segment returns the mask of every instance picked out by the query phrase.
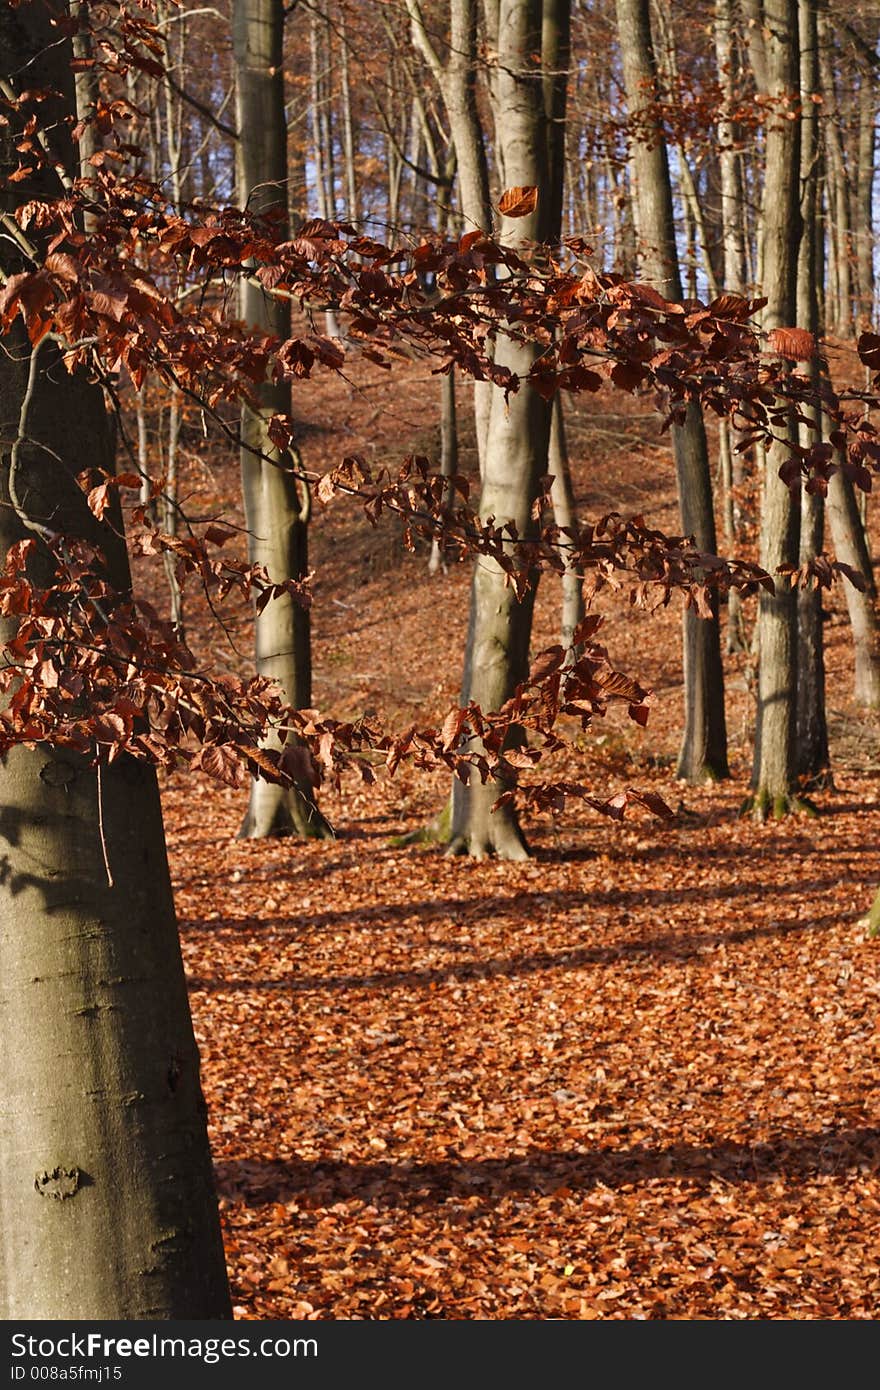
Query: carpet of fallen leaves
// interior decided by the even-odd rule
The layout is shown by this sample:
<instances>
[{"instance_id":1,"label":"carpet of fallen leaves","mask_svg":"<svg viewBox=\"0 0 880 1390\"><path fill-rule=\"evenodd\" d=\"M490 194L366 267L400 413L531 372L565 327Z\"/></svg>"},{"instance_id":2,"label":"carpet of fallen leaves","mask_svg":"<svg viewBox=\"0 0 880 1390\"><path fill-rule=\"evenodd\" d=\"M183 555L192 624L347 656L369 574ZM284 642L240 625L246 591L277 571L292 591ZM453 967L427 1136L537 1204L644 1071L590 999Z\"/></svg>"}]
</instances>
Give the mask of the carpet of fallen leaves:
<instances>
[{"instance_id":1,"label":"carpet of fallen leaves","mask_svg":"<svg viewBox=\"0 0 880 1390\"><path fill-rule=\"evenodd\" d=\"M609 716L571 757L600 789L650 785L679 809L674 821L602 822L573 808L530 828L535 858L521 866L446 858L429 846L393 844L436 812L447 787L403 768L393 780L321 798L339 833L333 843L237 842L242 794L173 778L163 787L172 864L205 1085L236 1316L266 1319L874 1319L880 1307L879 945L860 924L880 878L880 729L850 702L851 660L843 597L828 598L829 709L837 788L818 797L820 816L760 827L735 815L747 787L754 709L748 658L727 660L733 781L715 788L682 788L673 780L681 691L677 607L647 617L618 602L605 636L613 657L658 694L647 731ZM429 580L425 554L405 555L393 528L372 531L353 507L335 503L314 521L316 702L328 715L374 709L393 722L443 714L456 697L469 584L466 566ZM648 401L600 396L574 410L569 428L582 515L615 508L676 529L670 452ZM412 367L398 381L365 367L351 388L336 380L308 383L299 402L307 466L326 467L354 448L396 462L406 448L437 449L429 416L437 380ZM193 482L195 490L235 507L232 462ZM545 581L538 596L538 639L554 640L557 588ZM199 642L226 643L206 627Z\"/></svg>"}]
</instances>

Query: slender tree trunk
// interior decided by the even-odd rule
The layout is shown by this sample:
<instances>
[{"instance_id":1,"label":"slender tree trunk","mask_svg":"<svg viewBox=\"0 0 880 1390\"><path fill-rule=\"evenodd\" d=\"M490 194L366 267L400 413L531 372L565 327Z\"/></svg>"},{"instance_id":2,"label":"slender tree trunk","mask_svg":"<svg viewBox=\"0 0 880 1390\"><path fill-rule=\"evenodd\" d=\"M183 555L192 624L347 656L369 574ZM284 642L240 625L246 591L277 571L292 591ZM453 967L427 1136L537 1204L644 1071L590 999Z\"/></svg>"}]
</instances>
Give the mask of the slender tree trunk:
<instances>
[{"instance_id":1,"label":"slender tree trunk","mask_svg":"<svg viewBox=\"0 0 880 1390\"><path fill-rule=\"evenodd\" d=\"M724 691L717 599L713 596L711 618L701 618L693 607L685 610L683 627L685 707L685 730L677 769L678 777L695 784L728 776ZM667 151L662 132L656 123L652 139L633 140L632 164L637 186L636 202L644 272L662 294L675 301L682 299ZM696 402L689 404L684 423L673 428L680 511L684 534L694 535L701 550L714 554L717 549L707 442L701 410ZM617 0L617 20L629 112L632 117L650 100L656 84L656 69L650 24L649 0Z\"/></svg>"},{"instance_id":2,"label":"slender tree trunk","mask_svg":"<svg viewBox=\"0 0 880 1390\"><path fill-rule=\"evenodd\" d=\"M546 210L555 200L546 197L546 126L540 61L542 8L539 0L500 0L497 37L498 69L493 87L497 139L505 173L511 185L544 187L545 200L532 215L518 220L503 219L500 236L505 243L546 240ZM493 389L480 508L480 516L513 521L521 537L534 535L536 524L530 513L547 466L550 420L549 405L525 383L507 403L502 390ZM537 577L520 600L497 563L484 557L475 565L471 602L472 660L470 696L485 710L498 710L528 673L528 654ZM529 854L516 817L508 804L493 812L492 806L505 787L493 777L484 784L472 776L464 795L454 799L451 848L479 857L494 853L505 859L523 859ZM543 348L533 341L521 341L500 333L495 359L524 380Z\"/></svg>"},{"instance_id":3,"label":"slender tree trunk","mask_svg":"<svg viewBox=\"0 0 880 1390\"><path fill-rule=\"evenodd\" d=\"M786 442L775 440L764 452L761 565L775 579L776 591L772 596L761 592L758 623L759 664L757 724L753 773L753 808L757 819L783 815L792 807L797 781L797 594L787 578L778 575L780 565L799 566L799 495L780 479L779 470L790 454ZM782 110L767 122L765 176L761 221L763 291L767 299L762 325L765 332L794 324L796 315L797 255L801 232L799 197L800 122L786 119ZM799 87L798 0L765 0L768 94L781 102L796 95ZM788 429L795 440L796 425L790 414Z\"/></svg>"},{"instance_id":4,"label":"slender tree trunk","mask_svg":"<svg viewBox=\"0 0 880 1390\"><path fill-rule=\"evenodd\" d=\"M799 26L801 99L800 198L802 229L797 268L797 325L810 330L818 342L820 331L816 285L818 278L818 158L819 148L818 107L813 98L819 94L817 0L799 0ZM808 789L832 785L826 713L822 590L811 586L798 590L797 774L800 785ZM824 498L804 485L801 492L800 565L806 565L822 552L824 544ZM822 411L818 401L821 385L821 368L817 352L806 368L817 402L801 412L806 418L799 423L800 445L806 449L822 440L823 431Z\"/></svg>"},{"instance_id":5,"label":"slender tree trunk","mask_svg":"<svg viewBox=\"0 0 880 1390\"><path fill-rule=\"evenodd\" d=\"M563 646L572 648L575 631L585 615L582 568L570 559L565 533L576 525L577 517L567 444L561 396L557 394L553 399L548 462L548 470L552 477L551 498L555 524L563 534L560 542L565 571L562 577L562 595L560 641Z\"/></svg>"},{"instance_id":6,"label":"slender tree trunk","mask_svg":"<svg viewBox=\"0 0 880 1390\"><path fill-rule=\"evenodd\" d=\"M484 135L477 104L477 0L451 0L448 56L444 62L433 41L418 0L405 0L411 20L413 41L432 71L441 93L456 154L461 214L466 232L476 229L492 231L493 221ZM477 450L481 473L485 454L492 386L485 382L474 382L474 410Z\"/></svg>"},{"instance_id":7,"label":"slender tree trunk","mask_svg":"<svg viewBox=\"0 0 880 1390\"><path fill-rule=\"evenodd\" d=\"M858 101L859 127L856 203L857 262L859 293L859 326L862 331L869 329L874 321L874 221L873 198L875 146L875 121L877 113L877 95L876 72L863 72L860 80Z\"/></svg>"},{"instance_id":8,"label":"slender tree trunk","mask_svg":"<svg viewBox=\"0 0 880 1390\"><path fill-rule=\"evenodd\" d=\"M851 338L853 330L853 307L849 197L847 166L837 119L839 114L833 57L835 50L835 29L824 10L819 16L818 34L821 80L826 111L825 134L826 161L831 260L833 271L835 313L833 331L840 337Z\"/></svg>"},{"instance_id":9,"label":"slender tree trunk","mask_svg":"<svg viewBox=\"0 0 880 1390\"><path fill-rule=\"evenodd\" d=\"M723 94L724 107L718 126L719 163L721 190L721 223L724 289L729 293L742 294L746 280L742 184L737 152L735 124L730 114L734 108L735 92L733 73L733 0L716 0L714 34L718 76ZM737 439L729 421L723 418L719 424L719 444L725 541L733 554L738 547L739 519L734 490L744 482L744 456L736 448ZM745 651L747 646L742 600L738 590L731 588L728 597L726 646L729 653Z\"/></svg>"},{"instance_id":10,"label":"slender tree trunk","mask_svg":"<svg viewBox=\"0 0 880 1390\"><path fill-rule=\"evenodd\" d=\"M456 395L454 370L450 371L441 376L441 475L446 481L443 498L443 507L448 510L452 505L454 496L451 480L458 470L458 449ZM432 544L429 562L429 573L436 574L444 567L444 547L436 537Z\"/></svg>"},{"instance_id":11,"label":"slender tree trunk","mask_svg":"<svg viewBox=\"0 0 880 1390\"><path fill-rule=\"evenodd\" d=\"M828 482L827 510L834 551L838 560L849 565L862 575L866 590L860 591L847 581L843 580L843 591L850 619L854 649L855 672L854 695L857 703L866 708L880 709L880 626L877 613L877 594L863 526L852 482L839 469Z\"/></svg>"},{"instance_id":12,"label":"slender tree trunk","mask_svg":"<svg viewBox=\"0 0 880 1390\"><path fill-rule=\"evenodd\" d=\"M14 747L0 762L4 847L0 891L0 1066L3 1080L3 1122L0 1126L0 1316L6 1320L226 1319L231 1313L196 1051L176 927L156 777L152 768L125 756L99 770L65 747ZM87 542L103 552L108 581L125 594L131 587L118 507L111 521L98 521L89 510L75 476L89 466L113 471L111 434L101 391L82 370L69 374L54 343L44 339L35 357L18 320L5 338L0 359L0 414L4 427L0 473L0 556L42 524ZM16 86L61 91L35 108L70 171L74 151L60 148L74 105L69 46L50 25L50 6L0 7L0 48L4 77ZM6 178L18 162L8 128L0 146L0 208L9 214L20 198L57 197L62 190L49 168L14 186ZM48 581L53 566L41 538L30 571L38 581ZM3 237L0 260L4 277L24 269L15 248ZM14 635L14 619L2 619L0 639Z\"/></svg>"},{"instance_id":13,"label":"slender tree trunk","mask_svg":"<svg viewBox=\"0 0 880 1390\"><path fill-rule=\"evenodd\" d=\"M283 240L287 206L287 174L281 46L283 22L282 0L234 0L233 31L237 77L240 200L253 214L275 214L274 234ZM271 414L290 412L290 386L267 381L259 389L259 409L242 409L242 483L251 562L264 565L275 582L304 576L307 571L307 526L309 502L306 482L295 477L295 459L274 447L266 431ZM255 615L257 671L277 681L290 704L301 709L311 706L311 648L309 612L286 595ZM329 836L330 828L316 808L312 787L304 781L286 789L255 778L240 836L250 838L290 834L312 837ZM289 336L290 317L287 302L267 296L262 289L243 280L241 311L245 321L283 340Z\"/></svg>"},{"instance_id":14,"label":"slender tree trunk","mask_svg":"<svg viewBox=\"0 0 880 1390\"><path fill-rule=\"evenodd\" d=\"M178 529L178 461L181 426L181 403L179 391L175 387L171 394L168 427L168 444L163 505L163 528L168 535L176 536ZM164 551L163 556L171 603L171 618L177 629L180 637L184 637L183 595L177 578L176 561L172 552Z\"/></svg>"},{"instance_id":15,"label":"slender tree trunk","mask_svg":"<svg viewBox=\"0 0 880 1390\"><path fill-rule=\"evenodd\" d=\"M339 11L340 39L340 67L345 185L347 206L345 215L349 221L357 222L359 215L359 206L355 158L355 139L349 75L349 57L346 28L346 12L344 4Z\"/></svg>"},{"instance_id":16,"label":"slender tree trunk","mask_svg":"<svg viewBox=\"0 0 880 1390\"><path fill-rule=\"evenodd\" d=\"M569 0L544 0L542 20L542 49L543 91L547 141L547 200L545 213L547 241L555 249L559 245L562 234L563 197L566 162L566 122L571 50L571 8ZM577 518L567 443L562 396L557 392L552 403L548 469L553 478L551 497L555 524L562 532L575 526ZM562 577L561 642L571 648L575 631L585 614L582 567L572 562L563 535L561 543L565 571Z\"/></svg>"}]
</instances>

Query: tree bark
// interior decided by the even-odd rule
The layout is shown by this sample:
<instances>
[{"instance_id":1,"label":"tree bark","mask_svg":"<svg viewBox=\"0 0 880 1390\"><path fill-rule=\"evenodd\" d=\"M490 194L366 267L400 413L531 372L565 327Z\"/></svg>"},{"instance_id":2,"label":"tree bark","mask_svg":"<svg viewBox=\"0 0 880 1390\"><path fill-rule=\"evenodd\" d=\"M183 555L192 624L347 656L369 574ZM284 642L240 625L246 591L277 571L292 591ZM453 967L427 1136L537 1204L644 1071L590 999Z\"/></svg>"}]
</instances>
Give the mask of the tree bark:
<instances>
[{"instance_id":1,"label":"tree bark","mask_svg":"<svg viewBox=\"0 0 880 1390\"><path fill-rule=\"evenodd\" d=\"M799 493L790 489L779 477L780 468L790 455L786 441L775 440L764 452L761 565L775 580L775 594L761 593L758 622L759 665L757 722L752 780L754 792L752 806L757 819L783 815L791 808L797 784L797 595L787 578L777 575L780 565L799 565ZM799 203L800 145L799 121L786 119L781 109L768 122L765 144L765 174L761 218L763 292L767 299L762 321L763 331L794 325L796 314L797 255L802 231ZM797 0L765 0L768 94L781 102L797 93L800 84ZM787 429L796 440L796 425L789 413Z\"/></svg>"},{"instance_id":2,"label":"tree bark","mask_svg":"<svg viewBox=\"0 0 880 1390\"><path fill-rule=\"evenodd\" d=\"M685 727L676 775L694 784L728 776L724 689L717 601L713 594L711 618L702 619L692 607L685 610L683 622ZM652 139L634 139L632 159L636 183L636 201L643 273L666 298L681 301L682 294L667 151L662 130L649 112L646 123L653 125ZM701 551L716 552L716 538L707 442L700 406L692 401L683 423L672 427L682 527L686 535L694 535ZM617 0L617 21L629 113L631 117L653 99L657 74L650 25L649 0Z\"/></svg>"},{"instance_id":3,"label":"tree bark","mask_svg":"<svg viewBox=\"0 0 880 1390\"><path fill-rule=\"evenodd\" d=\"M46 1320L223 1319L231 1314L199 1072L173 906L156 776L152 769L126 756L99 770L66 748L43 745L13 748L0 763L0 828L4 840L0 878L0 1015L3 1121L0 1131L0 1318ZM108 522L93 517L75 475L89 466L113 471L111 435L101 392L83 370L68 374L55 344L44 339L36 359L18 322L0 353L0 417L5 422L0 469L0 554L50 520L53 530L84 539L103 552L108 580L125 594L131 588L119 509ZM50 7L38 3L0 9L0 46L8 81L65 93L40 103L38 115L70 170L73 150L60 147L74 103L69 46L49 24ZM56 197L61 190L50 169L12 186L5 179L17 163L9 126L0 146L1 210L10 212L18 199ZM33 577L46 581L53 567L43 540L38 538ZM23 269L7 239L0 240L0 263L6 276ZM4 618L0 634L7 641L15 622Z\"/></svg>"},{"instance_id":4,"label":"tree bark","mask_svg":"<svg viewBox=\"0 0 880 1390\"><path fill-rule=\"evenodd\" d=\"M718 136L721 195L721 224L724 290L730 293L742 294L746 283L745 250L743 232L744 199L738 156L735 148L736 132L730 113L734 107L735 93L733 74L733 0L716 0L714 33L716 60L725 108L718 122ZM744 454L736 452L736 436L729 421L723 418L719 423L719 444L722 484L722 508L726 543L733 554L738 547L739 518L735 490L744 480ZM728 596L726 647L729 653L747 650L742 599L737 589L731 589Z\"/></svg>"},{"instance_id":5,"label":"tree bark","mask_svg":"<svg viewBox=\"0 0 880 1390\"><path fill-rule=\"evenodd\" d=\"M239 198L251 213L272 218L274 234L283 241L287 224L287 170L283 91L282 48L283 12L281 0L234 0L233 33L237 78ZM290 390L287 384L267 381L260 386L258 407L243 406L241 420L241 473L251 563L263 564L274 582L306 575L309 500L306 480L297 477L294 457L275 448L267 434L268 421L274 413L290 413ZM299 709L311 706L311 645L309 612L288 595L272 601L255 619L257 672L276 680L290 704ZM306 837L327 837L333 833L316 806L312 788L305 780L287 789L254 778L248 808L239 834L243 839L294 834ZM251 325L284 340L291 330L288 302L270 297L259 287L242 280L241 317ZM275 735L271 747L281 747L282 739Z\"/></svg>"},{"instance_id":6,"label":"tree bark","mask_svg":"<svg viewBox=\"0 0 880 1390\"><path fill-rule=\"evenodd\" d=\"M451 508L454 496L451 480L458 471L458 443L455 374L453 368L441 376L441 476L445 481L443 503L445 510ZM431 549L428 568L430 574L436 574L444 567L445 557L443 544L435 537Z\"/></svg>"},{"instance_id":7,"label":"tree bark","mask_svg":"<svg viewBox=\"0 0 880 1390\"><path fill-rule=\"evenodd\" d=\"M439 88L449 121L452 142L455 147L460 209L466 232L476 229L492 231L493 223L485 140L477 104L477 0L451 0L449 11L449 36L448 53L444 61L425 21L419 0L406 0L406 8L411 20L413 42L429 67ZM477 453L482 473L485 455L491 396L491 384L477 381L473 387Z\"/></svg>"},{"instance_id":8,"label":"tree bark","mask_svg":"<svg viewBox=\"0 0 880 1390\"><path fill-rule=\"evenodd\" d=\"M874 319L874 294L875 282L873 258L874 248L874 221L873 198L875 148L875 121L877 113L877 96L876 71L863 71L860 79L858 102L859 126L855 224L857 239L856 246L859 300L859 326L861 331L871 329Z\"/></svg>"},{"instance_id":9,"label":"tree bark","mask_svg":"<svg viewBox=\"0 0 880 1390\"><path fill-rule=\"evenodd\" d=\"M561 396L557 393L552 402L551 427L548 460L548 472L552 475L551 498L555 524L561 531L560 547L565 569L562 578L562 593L560 641L564 647L572 648L576 629L586 614L583 592L583 573L581 567L570 559L565 533L575 526L577 517L567 444ZM577 660L577 654L573 652L571 660Z\"/></svg>"},{"instance_id":10,"label":"tree bark","mask_svg":"<svg viewBox=\"0 0 880 1390\"><path fill-rule=\"evenodd\" d=\"M833 57L835 50L835 31L824 8L818 18L818 33L820 72L826 111L825 132L827 204L830 221L829 243L834 307L833 330L840 337L851 338L853 329L853 306L851 252L850 206L847 165L837 120L839 112Z\"/></svg>"},{"instance_id":11,"label":"tree bark","mask_svg":"<svg viewBox=\"0 0 880 1390\"><path fill-rule=\"evenodd\" d=\"M818 161L819 149L818 106L812 98L820 92L816 0L799 0L799 31L801 99L800 198L802 229L797 268L797 325L810 330L818 342L820 331L817 290L818 274ZM826 712L822 590L811 586L798 590L797 774L800 786L807 788L829 786L832 782ZM799 564L806 565L822 552L824 544L824 498L802 485ZM822 409L818 403L821 386L821 367L817 352L806 367L817 402L800 412L806 417L799 424L800 445L806 449L823 439Z\"/></svg>"},{"instance_id":12,"label":"tree bark","mask_svg":"<svg viewBox=\"0 0 880 1390\"><path fill-rule=\"evenodd\" d=\"M838 560L849 565L862 575L866 589L862 592L844 578L843 589L852 631L855 669L854 695L858 705L875 710L880 709L880 626L877 614L877 593L863 525L852 481L839 469L829 480L827 510L834 551Z\"/></svg>"},{"instance_id":13,"label":"tree bark","mask_svg":"<svg viewBox=\"0 0 880 1390\"><path fill-rule=\"evenodd\" d=\"M538 0L500 0L497 37L498 68L493 86L496 134L506 178L510 184L539 187L538 208L525 219L503 219L499 237L506 243L544 240L548 203L546 183L547 130L542 88L541 51L542 6ZM514 522L521 538L533 535L537 526L530 513L547 466L550 420L549 404L526 383L506 402L502 390L493 388L480 507L480 517ZM472 653L470 696L486 711L498 709L528 675L528 657L537 575L519 600L498 563L482 556L475 566L471 600ZM492 853L506 859L527 858L528 848L514 812L507 806L491 811L505 785L492 777L484 784L473 776L463 794L454 798L451 848L481 858ZM501 331L495 357L524 381L543 347L532 341L522 341Z\"/></svg>"}]
</instances>

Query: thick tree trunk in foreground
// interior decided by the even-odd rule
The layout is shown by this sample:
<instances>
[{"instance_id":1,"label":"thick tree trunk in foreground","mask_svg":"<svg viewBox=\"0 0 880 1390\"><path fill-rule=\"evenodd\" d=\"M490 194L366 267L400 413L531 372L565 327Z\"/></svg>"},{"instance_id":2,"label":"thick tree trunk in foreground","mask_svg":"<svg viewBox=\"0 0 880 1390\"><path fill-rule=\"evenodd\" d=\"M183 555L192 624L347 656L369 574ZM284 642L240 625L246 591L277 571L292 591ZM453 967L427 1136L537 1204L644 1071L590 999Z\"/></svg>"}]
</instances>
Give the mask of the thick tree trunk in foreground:
<instances>
[{"instance_id":1,"label":"thick tree trunk in foreground","mask_svg":"<svg viewBox=\"0 0 880 1390\"><path fill-rule=\"evenodd\" d=\"M712 617L702 619L692 607L685 610L683 621L683 652L685 707L685 729L676 774L688 782L697 783L729 776L717 597L712 594ZM652 139L633 139L632 158L635 173L641 261L645 277L666 297L679 302L682 298L668 158L662 130L649 113L645 122L653 126ZM672 428L682 526L685 535L694 535L701 551L716 553L716 538L708 450L702 414L698 403L690 403L684 423ZM649 0L617 0L617 22L629 114L634 115L652 100L657 73L651 34Z\"/></svg>"},{"instance_id":2,"label":"thick tree trunk in foreground","mask_svg":"<svg viewBox=\"0 0 880 1390\"><path fill-rule=\"evenodd\" d=\"M0 1019L2 1094L0 1145L0 1315L3 1319L217 1319L231 1316L196 1049L176 928L156 778L152 769L125 756L99 772L65 748L16 746L0 763ZM0 555L42 526L89 541L104 552L109 579L125 592L130 585L119 511L109 525L94 518L74 477L86 467L113 468L111 438L100 389L80 373L69 375L54 344L44 341L35 360L18 322L0 352ZM68 47L48 25L49 7L38 3L0 9L0 44L9 81L65 91L65 108L47 100L35 108L55 140L74 104ZM57 196L60 188L51 172L1 190L4 212L19 198ZM1 240L0 257L6 275L23 268L7 239ZM52 566L40 538L33 572L47 579ZM7 134L0 155L4 176L18 162ZM1 636L11 637L15 624L7 618Z\"/></svg>"},{"instance_id":3,"label":"thick tree trunk in foreground","mask_svg":"<svg viewBox=\"0 0 880 1390\"><path fill-rule=\"evenodd\" d=\"M540 198L546 195L546 128L540 63L542 8L538 0L500 0L497 39L498 66L493 92L499 153L508 185L539 186L538 209L526 218L503 220L500 236L505 243L544 240L547 214ZM498 524L511 519L523 538L536 530L530 511L546 468L550 425L550 405L526 384L507 402L500 388L492 392L480 511L482 517L494 516ZM537 575L522 600L518 600L499 565L483 556L475 566L471 602L472 653L470 697L486 710L498 710L528 673L528 654ZM492 853L506 859L522 859L529 854L515 815L508 806L493 812L491 807L504 788L494 778L482 785L476 777L453 800L452 848L480 858ZM501 330L495 360L525 379L543 347L511 338Z\"/></svg>"},{"instance_id":4,"label":"thick tree trunk in foreground","mask_svg":"<svg viewBox=\"0 0 880 1390\"><path fill-rule=\"evenodd\" d=\"M796 727L797 693L797 595L787 578L777 575L779 565L799 566L799 492L786 486L778 472L790 455L784 440L774 442L765 450L761 534L761 565L776 581L776 594L761 593L758 622L759 661L757 722L752 781L754 792L752 804L757 819L783 815L791 808L797 782ZM761 225L764 294L767 298L762 323L765 332L795 324L797 255L801 232L799 197L799 121L785 119L783 111L777 119L769 119L766 136L765 175ZM769 95L778 99L797 94L799 83L797 0L765 0L766 27L765 40ZM796 440L796 424L790 416L787 428Z\"/></svg>"},{"instance_id":5,"label":"thick tree trunk in foreground","mask_svg":"<svg viewBox=\"0 0 880 1390\"><path fill-rule=\"evenodd\" d=\"M281 0L234 0L233 31L237 80L239 197L252 213L272 217L275 235L283 241L287 222L287 155L282 62L283 14ZM290 413L290 385L266 381L259 387L259 408L242 407L241 471L250 560L265 566L274 582L303 577L307 571L307 529L309 506L307 483L294 477L295 458L278 450L267 436L268 421L274 413ZM255 615L257 673L276 680L291 706L307 709L311 704L311 645L309 612L286 595ZM294 834L306 837L326 837L333 833L315 805L312 787L305 780L287 789L256 778L252 781L249 806L240 831L241 839ZM261 287L242 281L241 312L247 323L283 340L290 336L289 303L269 297ZM277 736L271 746L280 747L283 740Z\"/></svg>"}]
</instances>

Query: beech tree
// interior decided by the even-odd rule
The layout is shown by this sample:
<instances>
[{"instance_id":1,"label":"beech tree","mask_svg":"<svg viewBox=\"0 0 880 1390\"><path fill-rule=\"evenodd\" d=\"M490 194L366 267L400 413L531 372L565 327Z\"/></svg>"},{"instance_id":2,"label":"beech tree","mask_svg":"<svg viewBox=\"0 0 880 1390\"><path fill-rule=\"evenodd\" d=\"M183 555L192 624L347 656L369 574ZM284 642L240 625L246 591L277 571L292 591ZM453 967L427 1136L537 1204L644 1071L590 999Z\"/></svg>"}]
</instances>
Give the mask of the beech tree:
<instances>
[{"instance_id":1,"label":"beech tree","mask_svg":"<svg viewBox=\"0 0 880 1390\"><path fill-rule=\"evenodd\" d=\"M657 93L657 69L651 32L649 0L617 0L618 31L630 120L642 124L631 134L641 266L645 278L665 297L679 302L683 297L677 247L668 157L662 126L650 110ZM694 783L729 776L719 620L716 605L707 618L688 608L683 618L685 727L677 769L680 778ZM706 432L698 402L689 403L684 420L672 427L683 532L695 536L699 547L712 554L717 549Z\"/></svg>"},{"instance_id":2,"label":"beech tree","mask_svg":"<svg viewBox=\"0 0 880 1390\"><path fill-rule=\"evenodd\" d=\"M765 170L761 219L762 287L766 302L761 320L767 335L794 326L797 312L797 263L802 224L800 208L800 123L789 118L788 104L796 99L800 80L797 0L764 0L764 52L767 74L765 96L770 103L765 142ZM753 771L754 811L757 817L780 816L797 803L797 590L781 576L773 593L761 594L758 624L759 661L757 717ZM780 566L797 573L800 560L800 494L779 475L789 457L797 430L792 411L783 403L778 412L777 436L764 450L762 490L761 563L768 572L779 574Z\"/></svg>"},{"instance_id":3,"label":"beech tree","mask_svg":"<svg viewBox=\"0 0 880 1390\"><path fill-rule=\"evenodd\" d=\"M497 71L492 85L497 152L506 183L515 191L501 205L500 243L546 241L547 212L541 195L554 199L545 176L547 141L541 54L542 7L538 0L501 0L497 8ZM541 477L546 473L550 426L550 404L527 383L510 399L497 387L491 396L480 502L480 516L514 526L516 535L526 539L535 534L534 510ZM471 592L470 685L466 696L487 710L500 710L527 676L536 576L524 594L517 594L497 562L483 560L475 566ZM471 779L464 795L454 799L450 846L480 858L491 852L508 859L527 857L526 843L510 804L492 810L499 794L498 784ZM541 343L514 334L502 324L493 355L498 366L524 380L542 351Z\"/></svg>"},{"instance_id":4,"label":"beech tree","mask_svg":"<svg viewBox=\"0 0 880 1390\"><path fill-rule=\"evenodd\" d=\"M287 146L284 101L282 51L284 9L281 0L234 0L233 27L237 77L238 155L239 198L252 214L267 220L274 235L283 241L288 224ZM290 382L265 380L258 387L259 402L245 404L242 411L241 475L251 561L264 567L273 581L302 580L308 569L308 526L311 504L310 490L296 453L279 451L268 436L268 422L276 412L289 413ZM309 610L289 594L255 613L256 671L276 681L295 708L311 707L311 643ZM287 788L259 779L252 780L249 806L240 833L245 838L290 834L320 838L333 833L316 806L313 785L300 776ZM268 295L262 283L245 276L241 282L242 317L253 327L284 342L290 335L290 301Z\"/></svg>"}]
</instances>

